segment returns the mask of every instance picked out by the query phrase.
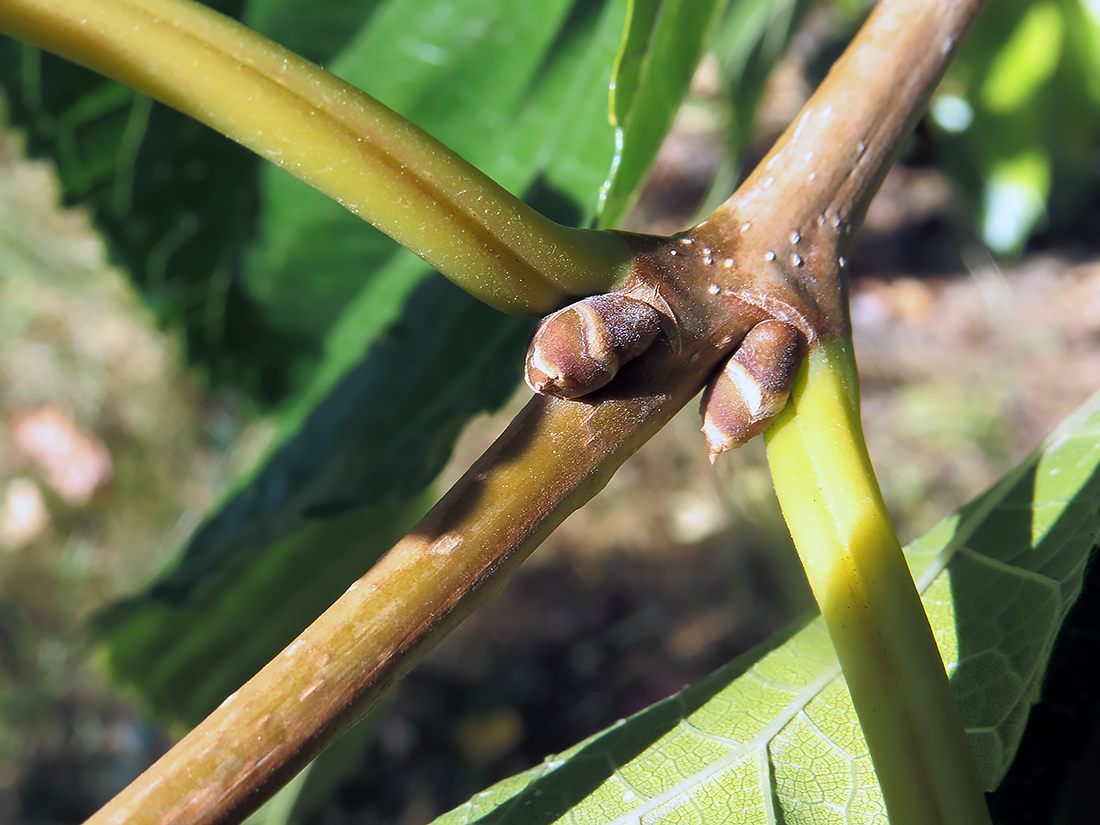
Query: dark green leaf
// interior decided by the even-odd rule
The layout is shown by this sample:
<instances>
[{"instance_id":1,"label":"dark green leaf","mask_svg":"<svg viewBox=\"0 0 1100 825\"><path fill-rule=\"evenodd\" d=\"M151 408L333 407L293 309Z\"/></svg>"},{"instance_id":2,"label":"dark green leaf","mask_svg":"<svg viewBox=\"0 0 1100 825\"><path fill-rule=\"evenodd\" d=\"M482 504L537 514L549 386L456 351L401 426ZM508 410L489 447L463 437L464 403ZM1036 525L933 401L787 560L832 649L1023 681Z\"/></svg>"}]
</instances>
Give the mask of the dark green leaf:
<instances>
[{"instance_id":1,"label":"dark green leaf","mask_svg":"<svg viewBox=\"0 0 1100 825\"><path fill-rule=\"evenodd\" d=\"M276 42L318 64L324 66L345 48L382 4L382 0L358 0L340 3L311 0L248 0L242 18L248 25Z\"/></svg>"},{"instance_id":2,"label":"dark green leaf","mask_svg":"<svg viewBox=\"0 0 1100 825\"><path fill-rule=\"evenodd\" d=\"M617 150L611 174L601 196L601 223L612 227L621 220L649 169L681 105L704 49L713 23L722 5L718 0L631 0L628 23L616 61L610 114L616 127Z\"/></svg>"},{"instance_id":3,"label":"dark green leaf","mask_svg":"<svg viewBox=\"0 0 1100 825\"><path fill-rule=\"evenodd\" d=\"M109 618L108 656L115 673L139 689L162 712L193 721L238 685L332 600L405 530L424 504L424 490L447 458L455 436L470 415L501 403L514 388L530 323L498 314L435 279L418 288L428 269L346 212L272 166L262 172L261 241L249 252L247 284L270 324L306 337L326 328L322 359L307 386L281 418L279 445L250 482L198 531L174 572ZM458 147L504 182L569 220L590 221L613 149L605 108L610 65L622 28L624 3L547 4L537 9L502 2L473 4L460 15L449 3L399 0L382 6L330 65ZM325 573L306 588L319 547L324 547ZM460 93L473 112L454 103ZM464 86L481 83L478 95Z\"/></svg>"}]
</instances>

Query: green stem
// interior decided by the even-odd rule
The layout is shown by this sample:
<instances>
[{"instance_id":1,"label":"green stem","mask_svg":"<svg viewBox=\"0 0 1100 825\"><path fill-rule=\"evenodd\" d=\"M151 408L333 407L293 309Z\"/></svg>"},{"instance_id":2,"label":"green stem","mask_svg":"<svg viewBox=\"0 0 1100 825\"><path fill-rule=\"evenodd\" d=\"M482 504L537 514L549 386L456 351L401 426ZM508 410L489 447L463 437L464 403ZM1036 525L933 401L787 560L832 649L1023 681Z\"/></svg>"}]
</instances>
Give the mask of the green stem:
<instances>
[{"instance_id":1,"label":"green stem","mask_svg":"<svg viewBox=\"0 0 1100 825\"><path fill-rule=\"evenodd\" d=\"M563 227L536 212L423 131L361 91L240 24L190 0L5 0L0 6L0 30L129 85L209 125L317 188L406 246L476 297L504 311L539 315L561 306L569 296L607 290L625 278L632 261L625 243L616 234Z\"/></svg>"},{"instance_id":2,"label":"green stem","mask_svg":"<svg viewBox=\"0 0 1100 825\"><path fill-rule=\"evenodd\" d=\"M881 495L866 447L859 418L858 378L850 338L837 336L825 339L810 353L788 405L766 436L768 457L783 512L830 632L864 732L893 825L904 823L986 823L990 822L977 770L936 644Z\"/></svg>"}]
</instances>

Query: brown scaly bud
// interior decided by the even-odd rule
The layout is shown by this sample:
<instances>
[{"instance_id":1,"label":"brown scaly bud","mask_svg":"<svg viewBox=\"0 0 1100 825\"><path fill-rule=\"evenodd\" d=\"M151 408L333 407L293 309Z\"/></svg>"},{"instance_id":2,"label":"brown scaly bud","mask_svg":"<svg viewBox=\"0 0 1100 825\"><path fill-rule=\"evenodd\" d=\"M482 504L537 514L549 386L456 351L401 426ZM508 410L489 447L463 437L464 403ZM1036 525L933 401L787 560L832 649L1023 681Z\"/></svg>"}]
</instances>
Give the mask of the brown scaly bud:
<instances>
[{"instance_id":1,"label":"brown scaly bud","mask_svg":"<svg viewBox=\"0 0 1100 825\"><path fill-rule=\"evenodd\" d=\"M804 353L803 336L794 326L778 320L767 320L752 328L718 375L708 384L702 399L703 428L712 462L723 452L745 443L763 431L786 404Z\"/></svg>"},{"instance_id":2,"label":"brown scaly bud","mask_svg":"<svg viewBox=\"0 0 1100 825\"><path fill-rule=\"evenodd\" d=\"M528 347L525 375L528 385L536 392L567 398L574 398L596 390L608 383L625 363L641 354L653 341L660 329L660 315L652 306L640 300L618 293L608 293L584 299L546 317L537 328Z\"/></svg>"}]
</instances>

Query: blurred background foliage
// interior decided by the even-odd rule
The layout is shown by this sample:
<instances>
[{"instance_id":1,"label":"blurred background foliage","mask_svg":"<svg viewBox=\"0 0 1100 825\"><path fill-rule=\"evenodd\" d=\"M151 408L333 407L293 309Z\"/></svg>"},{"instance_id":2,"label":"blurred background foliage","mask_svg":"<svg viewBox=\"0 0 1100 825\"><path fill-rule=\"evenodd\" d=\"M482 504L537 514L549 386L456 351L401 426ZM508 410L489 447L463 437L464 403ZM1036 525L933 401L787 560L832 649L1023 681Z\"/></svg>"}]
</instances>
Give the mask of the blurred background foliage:
<instances>
[{"instance_id":1,"label":"blurred background foliage","mask_svg":"<svg viewBox=\"0 0 1100 825\"><path fill-rule=\"evenodd\" d=\"M474 420L444 481L501 425L475 418L512 397L530 321L490 312L340 207L205 128L125 88L7 39L0 43L0 80L13 137L4 142L0 299L0 565L0 819L78 822L167 741L86 669L91 650L147 713L181 726L195 723L296 634L430 506L460 434ZM869 414L886 422L871 442L903 530L911 534L998 475L1096 380L1094 271L1083 264L1100 236L1100 8L1094 0L1002 1L989 9L956 61L858 241L854 307ZM500 0L223 0L211 3L353 82L431 132L550 216L567 223L673 233L722 200L793 116L867 13L862 1L738 0L705 3L584 0L521 4ZM551 618L524 638L475 617L488 648L459 635L406 690L376 743L408 780L404 797L379 773L370 792L401 811L419 794L433 803L406 819L418 822L495 778L703 675L778 626L808 598L797 571L776 547L785 542L761 459L750 449L726 462L732 497L706 473L692 417L685 414L564 529L534 581L512 586ZM506 642L533 650L530 667L487 693L483 678ZM435 765L416 775L410 740L435 741L433 754L459 753L463 777L444 781ZM69 802L51 808L59 755L85 760ZM998 264L1056 252L1009 283ZM31 156L49 158L57 178L18 160L20 141ZM428 694L442 700L435 717L407 721ZM448 789L443 800L416 784L424 776ZM552 733L531 721L540 716L566 720ZM676 662L659 678L649 675L655 658ZM1074 354L1072 376L1049 366ZM81 635L94 610L96 644ZM969 271L961 286L934 279ZM1074 317L1074 335L1051 330ZM919 361L929 346L946 360ZM56 212L54 198L83 212ZM577 616L578 592L593 603Z\"/></svg>"},{"instance_id":2,"label":"blurred background foliage","mask_svg":"<svg viewBox=\"0 0 1100 825\"><path fill-rule=\"evenodd\" d=\"M1007 3L987 14L962 52L932 105L930 120L937 130L935 157L967 200L981 239L995 254L1018 255L1033 235L1094 230L1087 222L1096 214L1097 136L1100 107L1100 6L1090 0L1079 2Z\"/></svg>"}]
</instances>

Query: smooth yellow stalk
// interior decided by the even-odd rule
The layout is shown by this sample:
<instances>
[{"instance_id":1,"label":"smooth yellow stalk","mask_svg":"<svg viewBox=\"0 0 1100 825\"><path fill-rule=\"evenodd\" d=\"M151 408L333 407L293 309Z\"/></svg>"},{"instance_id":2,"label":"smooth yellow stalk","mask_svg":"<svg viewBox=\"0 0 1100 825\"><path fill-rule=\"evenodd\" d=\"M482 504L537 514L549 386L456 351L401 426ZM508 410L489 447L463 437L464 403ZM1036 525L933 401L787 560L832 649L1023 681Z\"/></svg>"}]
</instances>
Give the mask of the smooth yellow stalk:
<instances>
[{"instance_id":1,"label":"smooth yellow stalk","mask_svg":"<svg viewBox=\"0 0 1100 825\"><path fill-rule=\"evenodd\" d=\"M885 506L867 452L859 416L858 378L849 338L836 336L823 341L809 354L789 403L766 437L768 457L783 513L826 621L856 707L893 825L908 823L986 823L990 821L975 764L935 641Z\"/></svg>"},{"instance_id":2,"label":"smooth yellow stalk","mask_svg":"<svg viewBox=\"0 0 1100 825\"><path fill-rule=\"evenodd\" d=\"M505 311L540 315L560 306L568 296L606 290L624 278L631 259L624 241L616 234L563 227L540 215L423 131L354 87L232 20L189 0L3 0L0 4L0 30L129 85L209 125L314 186L406 246L476 297Z\"/></svg>"}]
</instances>

